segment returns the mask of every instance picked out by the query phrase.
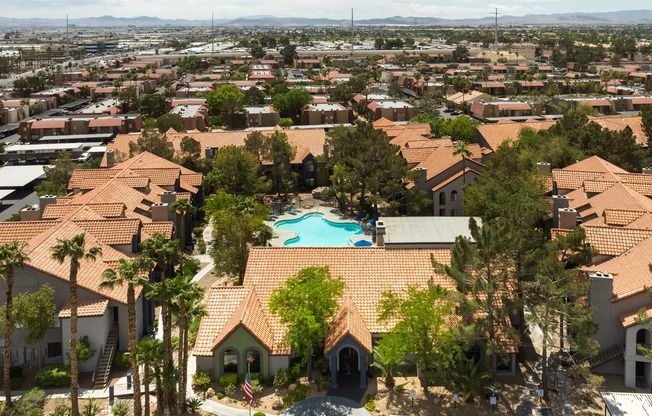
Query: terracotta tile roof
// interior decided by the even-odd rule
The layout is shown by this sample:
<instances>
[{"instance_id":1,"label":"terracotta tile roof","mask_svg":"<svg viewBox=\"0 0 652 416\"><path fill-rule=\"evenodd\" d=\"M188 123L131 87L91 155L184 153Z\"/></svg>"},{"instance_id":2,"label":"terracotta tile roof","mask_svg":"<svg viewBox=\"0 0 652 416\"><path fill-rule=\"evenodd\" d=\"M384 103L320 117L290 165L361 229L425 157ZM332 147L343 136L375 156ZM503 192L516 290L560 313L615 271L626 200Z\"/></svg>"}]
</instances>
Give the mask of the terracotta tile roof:
<instances>
[{"instance_id":1,"label":"terracotta tile roof","mask_svg":"<svg viewBox=\"0 0 652 416\"><path fill-rule=\"evenodd\" d=\"M627 186L621 183L617 183L605 191L581 202L579 199L571 201L570 207L577 209L578 205L586 205L587 202L597 216L602 216L605 209L617 209L629 211L643 211L652 213L652 199L648 198L633 190ZM583 213L579 213L583 218L587 216Z\"/></svg>"},{"instance_id":2,"label":"terracotta tile roof","mask_svg":"<svg viewBox=\"0 0 652 416\"><path fill-rule=\"evenodd\" d=\"M163 234L167 239L171 239L173 235L174 226L174 222L152 222L148 223L142 223L142 231L141 240L143 240L153 236L155 234Z\"/></svg>"},{"instance_id":3,"label":"terracotta tile roof","mask_svg":"<svg viewBox=\"0 0 652 416\"><path fill-rule=\"evenodd\" d=\"M425 169L427 170L427 180L429 180L450 168L458 164L460 165L460 171L462 164L462 156L453 154L453 148L445 147L440 147L433 149L432 153L422 162L417 165L416 168ZM472 169L482 169L482 165L474 160L467 159L465 163L467 168Z\"/></svg>"},{"instance_id":4,"label":"terracotta tile roof","mask_svg":"<svg viewBox=\"0 0 652 416\"><path fill-rule=\"evenodd\" d=\"M562 170L574 171L597 172L604 173L609 172L614 173L620 173L625 174L630 173L625 170L597 156L592 156L580 161L576 162L576 163L566 167Z\"/></svg>"},{"instance_id":5,"label":"terracotta tile roof","mask_svg":"<svg viewBox=\"0 0 652 416\"><path fill-rule=\"evenodd\" d=\"M626 226L629 228L648 229L652 229L652 214L650 213L646 213L640 217L629 224Z\"/></svg>"},{"instance_id":6,"label":"terracotta tile roof","mask_svg":"<svg viewBox=\"0 0 652 416\"><path fill-rule=\"evenodd\" d=\"M639 311L638 310L623 314L619 317L624 328L629 328L639 324ZM652 306L647 306L649 307L643 308L644 316L648 319L652 319Z\"/></svg>"},{"instance_id":7,"label":"terracotta tile roof","mask_svg":"<svg viewBox=\"0 0 652 416\"><path fill-rule=\"evenodd\" d=\"M249 290L245 297L234 312L221 330L217 334L212 345L211 350L213 350L236 329L241 326L245 329L261 343L272 355L281 355L290 354L290 347L284 343L280 343L274 344L274 335L267 316L254 290Z\"/></svg>"},{"instance_id":8,"label":"terracotta tile roof","mask_svg":"<svg viewBox=\"0 0 652 416\"><path fill-rule=\"evenodd\" d=\"M634 221L646 213L645 211L630 211L614 209L605 209L603 213L605 224L612 226L626 226Z\"/></svg>"},{"instance_id":9,"label":"terracotta tile roof","mask_svg":"<svg viewBox=\"0 0 652 416\"><path fill-rule=\"evenodd\" d=\"M85 205L79 204L62 204L59 203L55 204L50 204L45 207L42 217L45 220L53 220L62 218L70 213L78 210ZM86 207L94 211L103 218L119 218L124 216L125 206L123 203L108 203L104 204L87 204Z\"/></svg>"},{"instance_id":10,"label":"terracotta tile roof","mask_svg":"<svg viewBox=\"0 0 652 416\"><path fill-rule=\"evenodd\" d=\"M590 120L597 123L602 127L614 131L621 131L627 128L631 130L636 142L640 145L647 146L647 137L643 129L641 116L628 117L616 116L614 117L589 117Z\"/></svg>"},{"instance_id":11,"label":"terracotta tile roof","mask_svg":"<svg viewBox=\"0 0 652 416\"><path fill-rule=\"evenodd\" d=\"M117 175L120 171L115 171L111 169L75 169L72 174L68 185L68 189L81 189L81 184L85 181L93 179L95 180L104 179L104 183L97 184L100 186L105 183L109 180Z\"/></svg>"},{"instance_id":12,"label":"terracotta tile roof","mask_svg":"<svg viewBox=\"0 0 652 416\"><path fill-rule=\"evenodd\" d=\"M108 245L131 245L134 237L138 234L141 224L140 219L126 219L81 220L74 220L74 223L88 233L91 234L101 242Z\"/></svg>"},{"instance_id":13,"label":"terracotta tile roof","mask_svg":"<svg viewBox=\"0 0 652 416\"><path fill-rule=\"evenodd\" d=\"M443 146L453 147L453 141L449 138L424 139L423 138L416 141L411 141L406 144L406 147L411 149L424 148L432 148L436 147Z\"/></svg>"},{"instance_id":14,"label":"terracotta tile roof","mask_svg":"<svg viewBox=\"0 0 652 416\"><path fill-rule=\"evenodd\" d=\"M601 193L613 186L616 182L601 181L593 180L588 180L583 182L584 191L587 193Z\"/></svg>"},{"instance_id":15,"label":"terracotta tile roof","mask_svg":"<svg viewBox=\"0 0 652 416\"><path fill-rule=\"evenodd\" d=\"M400 150L401 156L407 161L408 165L417 164L422 162L433 152L434 148L430 147L426 147L424 148L405 148Z\"/></svg>"},{"instance_id":16,"label":"terracotta tile roof","mask_svg":"<svg viewBox=\"0 0 652 416\"><path fill-rule=\"evenodd\" d=\"M481 124L477 128L478 133L482 136L489 147L495 151L503 141L514 141L518 139L520 131L524 128L528 127L536 131L542 130L546 130L555 125L556 121L530 121L522 123Z\"/></svg>"},{"instance_id":17,"label":"terracotta tile roof","mask_svg":"<svg viewBox=\"0 0 652 416\"><path fill-rule=\"evenodd\" d=\"M345 338L349 335L370 354L372 347L372 336L364 321L358 312L356 307L348 296L344 301L340 311L331 324L325 338L324 347L324 353L327 354L341 342Z\"/></svg>"},{"instance_id":18,"label":"terracotta tile roof","mask_svg":"<svg viewBox=\"0 0 652 416\"><path fill-rule=\"evenodd\" d=\"M558 189L570 189L574 190L582 187L585 181L590 181L594 180L600 176L601 172L560 169L552 169L552 175L553 179L557 184Z\"/></svg>"},{"instance_id":19,"label":"terracotta tile roof","mask_svg":"<svg viewBox=\"0 0 652 416\"><path fill-rule=\"evenodd\" d=\"M638 244L652 236L652 229L639 229L619 227L599 226L582 226L585 230L586 236L585 241L598 251L600 255L618 256L631 249Z\"/></svg>"},{"instance_id":20,"label":"terracotta tile roof","mask_svg":"<svg viewBox=\"0 0 652 416\"><path fill-rule=\"evenodd\" d=\"M0 222L0 244L9 243L15 241L22 243L26 242L39 235L60 224L60 221L21 221L17 222Z\"/></svg>"},{"instance_id":21,"label":"terracotta tile roof","mask_svg":"<svg viewBox=\"0 0 652 416\"><path fill-rule=\"evenodd\" d=\"M443 181L438 183L430 189L433 193L444 187L450 183L461 177L463 173L462 169L459 170L459 171L447 179ZM473 173L479 176L481 175L481 173L473 169L467 168L465 169L464 170L464 174L467 175ZM469 182L468 178L467 180L467 184Z\"/></svg>"},{"instance_id":22,"label":"terracotta tile roof","mask_svg":"<svg viewBox=\"0 0 652 416\"><path fill-rule=\"evenodd\" d=\"M176 168L170 167L172 168L148 168L144 169L138 168L132 168L131 170L138 175L146 177L150 179L151 183L161 186L174 186L178 180L181 176L180 170L177 166Z\"/></svg>"},{"instance_id":23,"label":"terracotta tile roof","mask_svg":"<svg viewBox=\"0 0 652 416\"><path fill-rule=\"evenodd\" d=\"M206 316L202 318L193 352L194 355L203 356L212 356L212 352L216 337L221 330L227 323L248 294L250 289L242 286L220 287L213 286L208 291L205 300Z\"/></svg>"},{"instance_id":24,"label":"terracotta tile roof","mask_svg":"<svg viewBox=\"0 0 652 416\"><path fill-rule=\"evenodd\" d=\"M89 317L102 316L107 312L109 301L108 299L85 299L78 301L78 317ZM70 302L66 299L58 315L59 318L70 318L71 312Z\"/></svg>"},{"instance_id":25,"label":"terracotta tile roof","mask_svg":"<svg viewBox=\"0 0 652 416\"><path fill-rule=\"evenodd\" d=\"M621 181L625 183L631 184L633 183L648 184L652 185L652 175L648 174L630 173L615 173L615 176Z\"/></svg>"},{"instance_id":26,"label":"terracotta tile roof","mask_svg":"<svg viewBox=\"0 0 652 416\"><path fill-rule=\"evenodd\" d=\"M644 292L646 287L652 287L652 274L649 268L650 259L648 254L652 252L652 238L647 238L619 256L600 264L584 268L583 270L609 273L613 275L613 289L614 297L611 302L615 302Z\"/></svg>"},{"instance_id":27,"label":"terracotta tile roof","mask_svg":"<svg viewBox=\"0 0 652 416\"><path fill-rule=\"evenodd\" d=\"M413 130L405 129L390 140L390 143L394 145L400 146L401 148L405 148L407 143L410 142L419 141L425 138Z\"/></svg>"}]
</instances>

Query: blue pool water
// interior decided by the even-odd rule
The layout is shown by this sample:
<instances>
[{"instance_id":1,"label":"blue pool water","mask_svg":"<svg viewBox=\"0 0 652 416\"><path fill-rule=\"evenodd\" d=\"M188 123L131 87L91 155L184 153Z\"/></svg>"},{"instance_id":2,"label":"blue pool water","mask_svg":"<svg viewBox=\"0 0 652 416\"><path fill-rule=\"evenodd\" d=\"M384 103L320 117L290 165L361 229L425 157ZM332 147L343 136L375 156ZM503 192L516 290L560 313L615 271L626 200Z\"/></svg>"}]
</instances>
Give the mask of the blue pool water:
<instances>
[{"instance_id":1,"label":"blue pool water","mask_svg":"<svg viewBox=\"0 0 652 416\"><path fill-rule=\"evenodd\" d=\"M351 235L362 234L362 228L359 224L353 223L338 223L327 220L321 213L311 213L295 219L278 221L274 227L280 230L288 230L297 232L299 236L287 240L284 244L285 246L308 247L332 247L347 246L351 245L350 240Z\"/></svg>"}]
</instances>

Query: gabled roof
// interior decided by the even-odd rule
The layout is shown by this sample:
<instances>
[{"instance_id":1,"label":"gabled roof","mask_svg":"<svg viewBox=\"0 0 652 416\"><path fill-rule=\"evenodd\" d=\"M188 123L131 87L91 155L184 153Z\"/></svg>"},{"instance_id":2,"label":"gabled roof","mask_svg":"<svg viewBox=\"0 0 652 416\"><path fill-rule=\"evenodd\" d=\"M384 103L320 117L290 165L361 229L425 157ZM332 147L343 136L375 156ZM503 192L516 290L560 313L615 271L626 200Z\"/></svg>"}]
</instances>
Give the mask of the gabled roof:
<instances>
[{"instance_id":1,"label":"gabled roof","mask_svg":"<svg viewBox=\"0 0 652 416\"><path fill-rule=\"evenodd\" d=\"M79 209L84 205L80 204L63 204L58 202L57 204L48 204L45 208L42 217L45 220L50 220L59 219L65 217L66 215ZM86 204L85 206L95 212L102 217L107 218L118 218L123 217L125 209L124 203L118 203Z\"/></svg>"},{"instance_id":2,"label":"gabled roof","mask_svg":"<svg viewBox=\"0 0 652 416\"><path fill-rule=\"evenodd\" d=\"M596 226L588 226L583 226L586 236L585 241L598 251L600 255L619 256L637 245L648 238L652 237L652 229L638 229L622 227Z\"/></svg>"},{"instance_id":3,"label":"gabled roof","mask_svg":"<svg viewBox=\"0 0 652 416\"><path fill-rule=\"evenodd\" d=\"M503 141L507 141L511 142L517 140L522 129L526 128L530 128L536 131L545 130L555 125L556 121L528 121L523 123L518 123L514 122L510 123L482 124L477 127L477 131L484 139L489 147L495 151Z\"/></svg>"},{"instance_id":4,"label":"gabled roof","mask_svg":"<svg viewBox=\"0 0 652 416\"><path fill-rule=\"evenodd\" d=\"M348 296L344 301L341 309L338 314L332 322L325 338L324 349L324 353L327 354L341 342L345 337L350 336L369 353L371 353L372 347L372 336L364 321L358 312L356 307Z\"/></svg>"},{"instance_id":5,"label":"gabled roof","mask_svg":"<svg viewBox=\"0 0 652 416\"><path fill-rule=\"evenodd\" d=\"M19 221L15 222L0 222L0 244L9 243L15 241L22 243L26 242L35 237L60 224L60 221Z\"/></svg>"},{"instance_id":6,"label":"gabled roof","mask_svg":"<svg viewBox=\"0 0 652 416\"><path fill-rule=\"evenodd\" d=\"M433 150L428 157L416 166L415 169L426 169L427 173L426 175L427 181L442 173L448 169L458 164L460 165L460 171L462 168L462 155L453 155L454 149L449 147L438 147ZM470 169L481 170L483 165L473 160L467 158L465 162L466 168ZM479 146L475 147L479 150Z\"/></svg>"},{"instance_id":7,"label":"gabled roof","mask_svg":"<svg viewBox=\"0 0 652 416\"><path fill-rule=\"evenodd\" d=\"M124 218L118 219L88 220L74 220L74 223L88 233L92 234L101 242L108 245L128 245L132 244L134 236L138 234L142 222L138 219Z\"/></svg>"},{"instance_id":8,"label":"gabled roof","mask_svg":"<svg viewBox=\"0 0 652 416\"><path fill-rule=\"evenodd\" d=\"M592 156L580 161L575 163L562 169L568 171L574 171L595 172L604 173L608 172L615 173L628 174L629 172L597 156Z\"/></svg>"},{"instance_id":9,"label":"gabled roof","mask_svg":"<svg viewBox=\"0 0 652 416\"><path fill-rule=\"evenodd\" d=\"M631 211L615 209L604 209L603 214L604 220L607 225L614 226L626 226L645 214L645 211Z\"/></svg>"},{"instance_id":10,"label":"gabled roof","mask_svg":"<svg viewBox=\"0 0 652 416\"><path fill-rule=\"evenodd\" d=\"M84 299L78 301L78 309L77 311L78 317L88 317L103 316L106 312L109 303L109 299ZM71 309L70 302L66 299L58 315L59 318L70 318L71 314Z\"/></svg>"}]
</instances>

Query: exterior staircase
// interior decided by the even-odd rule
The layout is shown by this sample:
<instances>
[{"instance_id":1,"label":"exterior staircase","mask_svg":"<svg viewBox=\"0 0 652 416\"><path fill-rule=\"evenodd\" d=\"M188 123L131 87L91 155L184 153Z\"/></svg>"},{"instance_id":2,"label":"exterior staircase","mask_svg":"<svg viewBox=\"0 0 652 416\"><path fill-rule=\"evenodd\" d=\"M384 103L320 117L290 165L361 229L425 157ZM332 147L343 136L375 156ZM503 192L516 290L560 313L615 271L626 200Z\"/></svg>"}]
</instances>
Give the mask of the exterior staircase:
<instances>
[{"instance_id":1,"label":"exterior staircase","mask_svg":"<svg viewBox=\"0 0 652 416\"><path fill-rule=\"evenodd\" d=\"M622 357L624 353L625 349L625 344L618 344L606 349L601 351L595 356L588 360L590 368L592 369L608 362L618 357Z\"/></svg>"},{"instance_id":2,"label":"exterior staircase","mask_svg":"<svg viewBox=\"0 0 652 416\"><path fill-rule=\"evenodd\" d=\"M94 389L105 389L108 382L113 360L117 351L118 341L118 326L113 324L108 334L106 342L100 352L101 356L96 370L94 374Z\"/></svg>"}]
</instances>

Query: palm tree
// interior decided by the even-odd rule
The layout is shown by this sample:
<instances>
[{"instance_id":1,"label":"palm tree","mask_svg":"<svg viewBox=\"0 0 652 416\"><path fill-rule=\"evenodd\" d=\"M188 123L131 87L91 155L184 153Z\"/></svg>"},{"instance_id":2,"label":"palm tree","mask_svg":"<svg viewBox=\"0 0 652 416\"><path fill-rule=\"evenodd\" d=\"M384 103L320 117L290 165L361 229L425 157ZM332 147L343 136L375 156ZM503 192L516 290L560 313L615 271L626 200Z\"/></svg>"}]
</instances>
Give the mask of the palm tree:
<instances>
[{"instance_id":1,"label":"palm tree","mask_svg":"<svg viewBox=\"0 0 652 416\"><path fill-rule=\"evenodd\" d=\"M4 273L7 286L6 298L5 325L5 339L3 355L3 378L6 407L10 409L13 405L11 399L11 378L10 374L11 360L10 354L11 350L11 338L14 327L12 323L13 306L13 288L15 267L23 268L24 262L29 261L29 257L24 250L27 244L14 241L0 246L0 272Z\"/></svg>"},{"instance_id":2,"label":"palm tree","mask_svg":"<svg viewBox=\"0 0 652 416\"><path fill-rule=\"evenodd\" d=\"M78 334L77 323L78 319L77 312L78 307L77 278L80 267L80 260L95 261L97 257L103 253L100 247L90 247L87 251L85 247L85 233L83 232L69 239L61 239L57 238L57 243L51 248L52 258L62 264L68 258L70 262L69 280L70 302L70 307L71 311L70 322L71 329L70 342L71 402L71 416L79 416L78 392L79 394L77 345L78 341Z\"/></svg>"},{"instance_id":3,"label":"palm tree","mask_svg":"<svg viewBox=\"0 0 652 416\"><path fill-rule=\"evenodd\" d=\"M188 213L192 214L196 212L196 208L190 203L189 199L185 198L174 201L169 207L171 213L175 213L181 217L181 221L177 222L178 231L184 244L186 243L186 224L185 217Z\"/></svg>"},{"instance_id":4,"label":"palm tree","mask_svg":"<svg viewBox=\"0 0 652 416\"><path fill-rule=\"evenodd\" d=\"M154 374L156 381L157 403L162 403L162 391L160 377L160 367L163 361L164 350L162 342L153 338L143 338L137 347L137 359L139 363L143 365L143 379L145 400L144 407L144 415L150 416L150 394L151 374ZM158 406L158 414L162 414L163 406Z\"/></svg>"},{"instance_id":5,"label":"palm tree","mask_svg":"<svg viewBox=\"0 0 652 416\"><path fill-rule=\"evenodd\" d=\"M463 170L462 173L463 181L463 185L467 184L466 183L466 159L472 156L472 153L469 148L469 143L465 141L460 141L455 144L455 146L453 151L453 155L462 155L462 166Z\"/></svg>"},{"instance_id":6,"label":"palm tree","mask_svg":"<svg viewBox=\"0 0 652 416\"><path fill-rule=\"evenodd\" d=\"M148 258L155 262L157 271L158 269L161 279L160 284L152 287L151 297L158 300L161 306L161 310L163 334L163 344L165 348L164 366L166 374L174 370L172 346L172 323L169 299L170 299L169 293L166 282L166 270L168 265L180 251L178 241L174 240L168 240L163 234L157 233L150 238L145 240L141 244L141 253L143 257ZM164 401L162 406L172 411L175 394L173 383L164 393Z\"/></svg>"},{"instance_id":7,"label":"palm tree","mask_svg":"<svg viewBox=\"0 0 652 416\"><path fill-rule=\"evenodd\" d=\"M192 278L200 266L196 260L186 263L182 274L172 280L171 291L174 293L172 303L175 312L178 317L179 329L179 389L178 410L181 415L184 410L184 406L186 398L187 374L187 368L189 349L188 337L191 320L198 319L202 316L204 312L203 305L200 304L204 293L203 289L196 284L192 282Z\"/></svg>"},{"instance_id":8,"label":"palm tree","mask_svg":"<svg viewBox=\"0 0 652 416\"><path fill-rule=\"evenodd\" d=\"M112 289L117 286L122 286L126 283L127 289L128 326L129 338L129 351L133 377L134 416L142 416L140 381L139 369L137 364L136 323L136 309L135 288L138 286L145 286L149 284L148 275L142 274L152 268L152 264L149 259L137 258L132 260L122 259L119 260L117 271L113 269L107 269L103 272L102 276L104 280L100 285L100 289Z\"/></svg>"}]
</instances>

